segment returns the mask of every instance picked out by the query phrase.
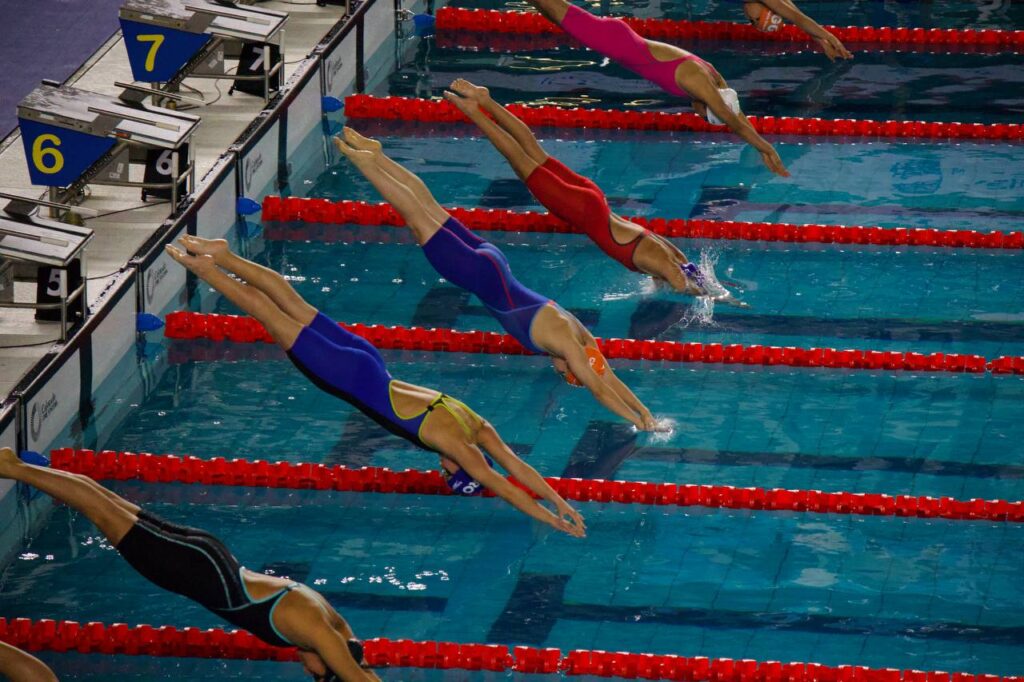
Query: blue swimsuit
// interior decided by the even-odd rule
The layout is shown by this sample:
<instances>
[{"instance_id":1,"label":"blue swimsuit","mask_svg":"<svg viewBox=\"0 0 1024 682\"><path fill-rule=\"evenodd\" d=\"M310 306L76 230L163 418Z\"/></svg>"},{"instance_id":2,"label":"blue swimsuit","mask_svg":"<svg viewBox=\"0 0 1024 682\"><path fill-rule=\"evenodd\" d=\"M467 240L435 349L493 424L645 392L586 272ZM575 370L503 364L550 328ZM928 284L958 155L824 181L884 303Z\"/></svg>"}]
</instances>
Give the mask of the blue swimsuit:
<instances>
[{"instance_id":1,"label":"blue swimsuit","mask_svg":"<svg viewBox=\"0 0 1024 682\"><path fill-rule=\"evenodd\" d=\"M426 450L437 452L419 438L419 430L427 415L435 405L410 418L404 418L395 412L391 399L390 386L392 379L379 352L368 341L346 330L322 313L318 313L312 322L302 329L288 354L293 363L319 388L352 404L387 430Z\"/></svg>"},{"instance_id":2,"label":"blue swimsuit","mask_svg":"<svg viewBox=\"0 0 1024 682\"><path fill-rule=\"evenodd\" d=\"M452 216L442 226L423 246L423 252L438 273L452 283L475 294L509 334L530 351L540 354L547 353L533 343L530 333L531 325L538 312L552 301L521 284L511 273L506 257L497 247L476 235Z\"/></svg>"}]
</instances>

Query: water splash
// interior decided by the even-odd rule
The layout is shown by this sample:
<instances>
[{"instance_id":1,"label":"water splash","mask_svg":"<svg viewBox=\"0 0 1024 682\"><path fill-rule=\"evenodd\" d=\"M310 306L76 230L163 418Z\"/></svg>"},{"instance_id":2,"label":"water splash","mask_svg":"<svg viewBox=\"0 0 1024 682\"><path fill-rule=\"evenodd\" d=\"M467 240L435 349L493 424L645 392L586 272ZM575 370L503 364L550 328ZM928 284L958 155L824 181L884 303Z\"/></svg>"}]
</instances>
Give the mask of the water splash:
<instances>
[{"instance_id":1,"label":"water splash","mask_svg":"<svg viewBox=\"0 0 1024 682\"><path fill-rule=\"evenodd\" d=\"M656 418L657 430L652 432L647 432L646 442L650 445L662 445L668 442L672 439L676 432L677 423L675 419L669 418Z\"/></svg>"}]
</instances>

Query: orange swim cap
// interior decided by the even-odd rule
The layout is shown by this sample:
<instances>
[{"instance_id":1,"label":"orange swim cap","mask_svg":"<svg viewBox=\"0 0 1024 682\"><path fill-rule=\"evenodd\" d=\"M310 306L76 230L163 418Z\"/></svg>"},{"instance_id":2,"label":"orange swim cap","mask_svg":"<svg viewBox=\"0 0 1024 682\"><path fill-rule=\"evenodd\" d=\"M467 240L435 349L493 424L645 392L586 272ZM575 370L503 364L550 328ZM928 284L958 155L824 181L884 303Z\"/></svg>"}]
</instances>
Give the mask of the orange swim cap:
<instances>
[{"instance_id":1,"label":"orange swim cap","mask_svg":"<svg viewBox=\"0 0 1024 682\"><path fill-rule=\"evenodd\" d=\"M754 24L758 31L769 33L778 31L783 24L783 18L766 7L764 7L760 15Z\"/></svg>"},{"instance_id":2,"label":"orange swim cap","mask_svg":"<svg viewBox=\"0 0 1024 682\"><path fill-rule=\"evenodd\" d=\"M604 357L598 349L586 345L585 350L590 366L598 376L603 376L607 370L607 363ZM583 383L569 370L567 369L564 375L565 381L572 386L582 387Z\"/></svg>"}]
</instances>

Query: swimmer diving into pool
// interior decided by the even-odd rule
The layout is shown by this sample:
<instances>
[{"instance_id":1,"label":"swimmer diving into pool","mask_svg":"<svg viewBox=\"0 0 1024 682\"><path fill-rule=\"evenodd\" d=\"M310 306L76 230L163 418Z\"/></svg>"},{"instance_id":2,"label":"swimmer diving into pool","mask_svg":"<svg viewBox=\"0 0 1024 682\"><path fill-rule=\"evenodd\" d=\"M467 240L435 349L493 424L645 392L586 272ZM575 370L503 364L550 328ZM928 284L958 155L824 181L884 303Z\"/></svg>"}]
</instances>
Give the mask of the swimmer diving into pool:
<instances>
[{"instance_id":1,"label":"swimmer diving into pool","mask_svg":"<svg viewBox=\"0 0 1024 682\"><path fill-rule=\"evenodd\" d=\"M800 10L792 0L743 0L743 10L751 24L759 31L769 33L777 31L786 20L792 23L820 45L825 55L833 62L836 58L853 59L852 55L838 38Z\"/></svg>"},{"instance_id":2,"label":"swimmer diving into pool","mask_svg":"<svg viewBox=\"0 0 1024 682\"><path fill-rule=\"evenodd\" d=\"M413 232L427 259L439 274L453 284L474 293L508 332L527 349L535 353L549 355L556 370L568 383L587 387L602 405L632 423L641 431L664 430L647 408L613 372L600 352L593 336L575 317L551 300L525 287L512 274L505 256L498 248L476 235L443 209L420 178L384 154L378 141L363 137L350 128L344 128L344 138L334 137L335 145L399 213Z\"/></svg>"},{"instance_id":3,"label":"swimmer diving into pool","mask_svg":"<svg viewBox=\"0 0 1024 682\"><path fill-rule=\"evenodd\" d=\"M650 275L657 281L666 283L678 292L740 306L745 306L724 288L709 283L705 275L670 241L612 212L603 193L595 183L571 170L544 150L527 125L491 98L487 88L477 86L463 79L456 79L444 96L480 128L539 202L555 216L584 232L605 253L628 269Z\"/></svg>"},{"instance_id":4,"label":"swimmer diving into pool","mask_svg":"<svg viewBox=\"0 0 1024 682\"><path fill-rule=\"evenodd\" d=\"M481 494L483 486L529 516L576 537L586 536L584 520L532 467L520 459L502 439L492 425L459 400L438 391L397 380L390 375L378 350L368 341L348 331L306 302L280 274L230 252L226 241L187 236L180 239L189 255L167 244L168 253L238 307L261 322L292 362L319 388L352 404L387 430L421 448L438 454L450 488L461 495ZM537 501L496 471L481 449L485 450L511 475L541 499ZM551 503L555 512L542 505L540 501ZM228 271L242 280L229 277Z\"/></svg>"},{"instance_id":5,"label":"swimmer diving into pool","mask_svg":"<svg viewBox=\"0 0 1024 682\"><path fill-rule=\"evenodd\" d=\"M724 125L759 152L766 167L777 175L788 177L789 173L775 149L757 133L741 111L738 96L712 64L679 47L642 38L620 18L598 17L564 0L527 0L542 14L588 48L602 54L657 85L671 95L691 98L696 112L714 125Z\"/></svg>"},{"instance_id":6,"label":"swimmer diving into pool","mask_svg":"<svg viewBox=\"0 0 1024 682\"><path fill-rule=\"evenodd\" d=\"M168 522L113 493L88 477L22 462L11 448L0 448L0 478L12 479L30 485L85 515L138 573L158 587L193 600L230 623L245 630L270 645L283 647L296 646L303 668L316 682L380 680L377 675L364 668L362 645L342 616L317 591L293 581L246 570L219 539L205 531ZM42 681L47 677L31 677Z\"/></svg>"}]
</instances>

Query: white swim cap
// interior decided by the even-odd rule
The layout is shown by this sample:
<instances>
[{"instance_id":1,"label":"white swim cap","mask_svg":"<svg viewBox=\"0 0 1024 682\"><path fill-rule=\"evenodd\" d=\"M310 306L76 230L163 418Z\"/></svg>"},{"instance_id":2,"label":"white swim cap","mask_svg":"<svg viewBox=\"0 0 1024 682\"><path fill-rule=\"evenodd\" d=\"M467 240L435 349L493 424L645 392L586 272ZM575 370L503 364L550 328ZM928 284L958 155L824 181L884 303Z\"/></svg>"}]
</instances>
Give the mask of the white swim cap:
<instances>
[{"instance_id":1,"label":"white swim cap","mask_svg":"<svg viewBox=\"0 0 1024 682\"><path fill-rule=\"evenodd\" d=\"M719 93L724 101L735 114L741 113L738 94L733 88L720 88ZM726 125L713 112L710 107L707 107L706 114L708 122L713 125Z\"/></svg>"}]
</instances>

